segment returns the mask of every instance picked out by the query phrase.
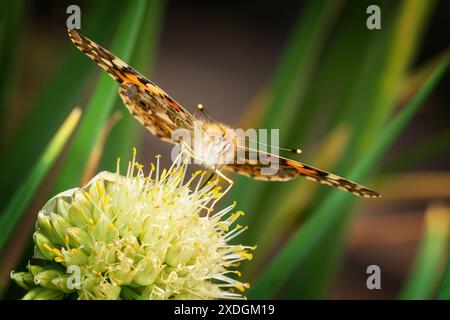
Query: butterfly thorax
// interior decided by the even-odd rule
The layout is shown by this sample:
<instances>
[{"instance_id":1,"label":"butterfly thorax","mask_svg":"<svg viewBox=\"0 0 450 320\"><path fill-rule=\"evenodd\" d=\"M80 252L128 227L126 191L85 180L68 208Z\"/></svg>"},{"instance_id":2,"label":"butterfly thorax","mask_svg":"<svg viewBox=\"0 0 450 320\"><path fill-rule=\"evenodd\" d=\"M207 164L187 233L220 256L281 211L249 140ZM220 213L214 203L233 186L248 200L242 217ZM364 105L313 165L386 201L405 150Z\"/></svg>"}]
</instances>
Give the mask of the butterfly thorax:
<instances>
[{"instance_id":1,"label":"butterfly thorax","mask_svg":"<svg viewBox=\"0 0 450 320\"><path fill-rule=\"evenodd\" d=\"M194 158L200 161L202 165L212 168L216 168L234 162L234 151L236 147L236 136L233 130L223 125L201 121L194 132L193 146Z\"/></svg>"}]
</instances>

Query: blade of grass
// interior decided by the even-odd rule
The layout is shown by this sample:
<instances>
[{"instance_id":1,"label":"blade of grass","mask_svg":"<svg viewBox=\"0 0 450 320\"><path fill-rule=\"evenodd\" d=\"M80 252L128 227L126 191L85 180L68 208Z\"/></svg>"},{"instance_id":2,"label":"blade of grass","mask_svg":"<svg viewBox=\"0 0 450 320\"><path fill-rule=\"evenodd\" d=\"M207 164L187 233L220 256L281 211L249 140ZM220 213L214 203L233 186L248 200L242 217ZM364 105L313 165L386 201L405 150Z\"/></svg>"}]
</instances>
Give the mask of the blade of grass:
<instances>
[{"instance_id":1,"label":"blade of grass","mask_svg":"<svg viewBox=\"0 0 450 320\"><path fill-rule=\"evenodd\" d=\"M384 172L392 172L411 169L431 158L444 152L450 149L450 130L443 130L443 131L421 141L415 142L412 146L408 147L385 165ZM428 62L421 66L402 83L402 87L399 91L400 101L407 101L418 89L423 81L435 68L442 60L442 58L449 54L450 49L447 49L442 53Z\"/></svg>"},{"instance_id":2,"label":"blade of grass","mask_svg":"<svg viewBox=\"0 0 450 320\"><path fill-rule=\"evenodd\" d=\"M87 164L92 149L96 143L100 130L110 113L118 97L117 88L117 83L110 78L103 70L96 86L93 94L86 108L84 116L73 142L69 148L66 158L61 169L61 174L58 178L55 184L54 191L56 193L73 186L79 185L83 173ZM129 60L138 37L138 32L142 23L146 6L146 0L137 0L129 3L124 15L121 21L113 43L111 51L125 61ZM86 63L93 63L86 59Z\"/></svg>"},{"instance_id":3,"label":"blade of grass","mask_svg":"<svg viewBox=\"0 0 450 320\"><path fill-rule=\"evenodd\" d=\"M32 199L44 177L45 177L68 140L76 126L81 116L81 109L75 108L66 119L48 145L26 180L8 203L0 218L0 253L6 243L11 233L23 214L29 203Z\"/></svg>"},{"instance_id":4,"label":"blade of grass","mask_svg":"<svg viewBox=\"0 0 450 320\"><path fill-rule=\"evenodd\" d=\"M22 24L25 8L23 0L16 1L0 1L0 70L2 70L2 75L3 79L9 79L6 81L1 81L0 86L0 118L2 122L6 120L4 116L7 106L6 102L10 94L12 81L15 81L15 75L13 69L15 65L16 59L18 42ZM1 138L0 143L4 143Z\"/></svg>"},{"instance_id":5,"label":"blade of grass","mask_svg":"<svg viewBox=\"0 0 450 320\"><path fill-rule=\"evenodd\" d=\"M84 185L88 183L95 175L106 144L106 141L109 134L121 117L121 112L115 111L109 118L106 122L101 129L98 137L97 142L92 150L88 162L87 160L86 168L82 176L84 177L81 180L80 185Z\"/></svg>"},{"instance_id":6,"label":"blade of grass","mask_svg":"<svg viewBox=\"0 0 450 320\"><path fill-rule=\"evenodd\" d=\"M413 1L396 2L396 8L388 21L384 20L383 30L384 34L370 45L376 46L368 51L366 65L361 72L358 83L353 96L349 102L348 114L341 118L353 128L352 138L336 171L346 176L352 166L357 166L371 153L371 149L379 137L380 133L383 129L380 125L392 112L397 101L400 84L407 72L408 63L412 60L420 35L425 28L423 26L433 7L433 2ZM298 272L294 280L288 282L289 292L298 292L302 298L316 298L323 297L333 278L344 249L345 237L353 215L352 211L348 204L343 204L342 208L336 207L332 210L341 211L347 210L333 228L344 230L328 230L327 236L319 242L310 257L302 266L303 272ZM310 215L315 215L317 211L313 211ZM387 10L382 6L383 13Z\"/></svg>"},{"instance_id":7,"label":"blade of grass","mask_svg":"<svg viewBox=\"0 0 450 320\"><path fill-rule=\"evenodd\" d=\"M348 221L345 216L348 211L342 212L353 196L343 192L336 190L320 204L312 217L300 229L296 231L288 242L259 277L249 292L249 297L253 299L266 299L271 297L283 287L299 266L304 264L312 252L334 226L344 219ZM363 181L381 158L423 103L444 73L450 61L449 55L445 60L440 64L413 98L407 105L382 131L376 142L368 152L366 156L349 174L349 178L359 181Z\"/></svg>"},{"instance_id":8,"label":"blade of grass","mask_svg":"<svg viewBox=\"0 0 450 320\"><path fill-rule=\"evenodd\" d=\"M79 99L85 88L88 80L90 66L82 55L80 55L68 41L67 47L71 47L61 60L61 64L56 66L55 71L32 104L30 111L19 126L9 142L4 148L0 160L0 166L9 168L8 172L4 170L0 172L0 210L11 196L16 188L29 173L28 163L35 161L61 123L70 111L73 105L79 105ZM83 11L83 26L92 30L92 34L100 39L104 39L111 33L112 27L117 19L118 14L123 6L120 2L103 0L94 2ZM61 31L67 41L66 28L62 26Z\"/></svg>"},{"instance_id":9,"label":"blade of grass","mask_svg":"<svg viewBox=\"0 0 450 320\"><path fill-rule=\"evenodd\" d=\"M329 138L320 133L334 131L336 126L343 125L337 121L346 111L346 104L358 82L358 72L364 64L369 44L384 35L377 33L369 33L360 26L365 24L366 15L362 14L370 3L367 1L349 2L343 9L342 16L338 22L332 38L324 51L324 55L311 81L301 112L291 115L292 121L296 124L289 134L286 127L281 127L281 135L285 136L283 146L293 146L300 145L304 150L303 160L316 166L331 170L339 161L323 166L315 160L319 157L315 152L317 148L317 140L322 141ZM293 216L298 212L308 208L308 203L302 204L303 191L297 187L297 183L307 185L311 182L302 183L303 178L291 182L274 184L269 182L257 196L259 201L250 211L258 213L258 219L252 222L251 227L246 234L246 241L257 244L260 250L265 250L263 244L258 242L260 238L259 229L270 229L277 233L284 233L285 224L273 224L269 222L283 210L274 208L273 204L282 205L290 201L286 195L295 193L302 194L297 200L297 206L291 206ZM391 14L392 10L383 6L384 11ZM323 190L325 186L317 186L316 189ZM245 263L251 268L253 263ZM310 196L317 197L316 192ZM388 18L384 14L383 20Z\"/></svg>"},{"instance_id":10,"label":"blade of grass","mask_svg":"<svg viewBox=\"0 0 450 320\"><path fill-rule=\"evenodd\" d=\"M448 129L416 143L410 147L388 163L385 167L385 172L395 172L401 170L408 170L413 168L440 154L450 150L450 129Z\"/></svg>"},{"instance_id":11,"label":"blade of grass","mask_svg":"<svg viewBox=\"0 0 450 320\"><path fill-rule=\"evenodd\" d=\"M449 255L445 272L442 282L440 290L438 297L439 300L450 300L450 255Z\"/></svg>"},{"instance_id":12,"label":"blade of grass","mask_svg":"<svg viewBox=\"0 0 450 320\"><path fill-rule=\"evenodd\" d=\"M431 1L411 0L398 2L398 14L394 15L391 20L386 23L386 37L380 39L379 43L372 44L384 49L372 60L368 58L368 72L361 72L360 87L355 89L354 97L350 103L350 114L345 119L353 124L354 130L353 139L349 142L349 147L339 166L340 171L345 172L362 158L377 139L380 131L393 110L401 86L401 82L406 74L407 68L414 55L421 35L425 29L424 24L435 3ZM367 53L375 52L376 48Z\"/></svg>"},{"instance_id":13,"label":"blade of grass","mask_svg":"<svg viewBox=\"0 0 450 320\"><path fill-rule=\"evenodd\" d=\"M358 76L366 61L366 56L371 44L386 33L370 32L364 27L368 15L362 14L373 1L367 0L356 1L348 1L338 22L329 43L324 51L324 55L316 71L305 101L305 105L301 113L292 115L298 125L287 134L286 145L300 145L305 148L305 156L309 145L315 146L315 136L326 131L334 124L338 123L340 118L347 113L348 101L354 92L354 88L360 80ZM395 10L394 5L382 0L379 4L383 12L383 22L387 21Z\"/></svg>"},{"instance_id":14,"label":"blade of grass","mask_svg":"<svg viewBox=\"0 0 450 320\"><path fill-rule=\"evenodd\" d=\"M441 279L444 265L447 255L450 221L450 210L447 206L440 204L432 204L427 211L425 217L425 231L418 253L407 282L400 295L400 299L413 300L423 300L432 298L438 283Z\"/></svg>"},{"instance_id":15,"label":"blade of grass","mask_svg":"<svg viewBox=\"0 0 450 320\"><path fill-rule=\"evenodd\" d=\"M305 7L300 13L294 26L287 45L284 50L273 79L270 92L268 93L265 113L259 126L261 128L286 128L291 126L292 115L300 112L302 105L301 103L305 96L326 39L326 37L332 26L333 19L342 6L342 1L312 1L307 3ZM231 191L231 199L235 200L244 211L251 211L261 199L261 195L265 189L266 185L260 182L256 182L244 177L238 176L235 182L235 186ZM250 219L256 219L258 215L245 215L242 222L248 224ZM250 238L251 231L243 237Z\"/></svg>"},{"instance_id":16,"label":"blade of grass","mask_svg":"<svg viewBox=\"0 0 450 320\"><path fill-rule=\"evenodd\" d=\"M408 101L414 94L418 89L423 81L435 68L439 64L443 57L447 55L450 51L450 47L448 47L435 57L424 63L420 66L411 72L402 83L398 93L400 102L399 107L403 106L402 105L401 101Z\"/></svg>"},{"instance_id":17,"label":"blade of grass","mask_svg":"<svg viewBox=\"0 0 450 320\"><path fill-rule=\"evenodd\" d=\"M166 4L164 0L152 0L148 3L143 24L139 33L139 39L131 61L131 65L145 75L153 70L153 63L157 50L161 25L161 22L164 16L164 11ZM143 130L142 126L124 107L122 101L119 101L114 109L122 111L123 115L108 137L105 150L103 154L100 166L102 170L114 170L117 156L124 157L130 153L133 147L138 144L138 139Z\"/></svg>"},{"instance_id":18,"label":"blade of grass","mask_svg":"<svg viewBox=\"0 0 450 320\"><path fill-rule=\"evenodd\" d=\"M281 192L287 193L284 199L281 203L277 202L268 203L267 212L275 212L277 214L267 215L267 222L258 229L257 226L252 225L252 229L257 229L254 233L257 235L255 242L257 243L258 249L257 253L252 261L246 264L242 272L248 277L255 276L255 271L259 269L262 262L267 260L267 255L280 245L284 236L295 226L299 224L299 217L301 214L301 221L305 220L304 214L317 192L319 184L303 179L298 179L290 183L295 185L290 188L283 188L287 184L280 183ZM331 167L340 158L348 140L348 131L342 126L336 128L324 143L320 143L321 147L313 162L320 167Z\"/></svg>"}]
</instances>

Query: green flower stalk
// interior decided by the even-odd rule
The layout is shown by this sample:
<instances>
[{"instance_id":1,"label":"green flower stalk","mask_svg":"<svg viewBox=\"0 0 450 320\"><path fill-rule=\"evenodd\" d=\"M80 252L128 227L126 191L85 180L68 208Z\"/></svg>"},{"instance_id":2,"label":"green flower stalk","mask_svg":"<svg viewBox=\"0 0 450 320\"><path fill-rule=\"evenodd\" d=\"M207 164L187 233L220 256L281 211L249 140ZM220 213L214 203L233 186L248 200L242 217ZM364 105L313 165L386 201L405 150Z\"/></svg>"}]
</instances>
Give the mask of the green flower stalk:
<instances>
[{"instance_id":1,"label":"green flower stalk","mask_svg":"<svg viewBox=\"0 0 450 320\"><path fill-rule=\"evenodd\" d=\"M38 263L28 265L28 272L11 273L11 278L28 292L22 299L240 299L245 298L242 294L249 285L236 279L241 275L236 269L240 261L252 259L251 247L227 244L247 228L234 223L243 212L239 211L232 213L235 203L218 212L214 212L211 203L222 196L217 180L206 182L205 172L198 171L187 180L186 175L187 165L175 160L170 170L159 170L159 156L156 165L151 164L150 173L145 175L141 164L135 162L135 149L133 159L129 164L126 176L119 175L119 160L117 173L101 172L84 187L68 190L57 195L48 201L38 215L36 230L33 237L36 247L34 258Z\"/></svg>"}]
</instances>

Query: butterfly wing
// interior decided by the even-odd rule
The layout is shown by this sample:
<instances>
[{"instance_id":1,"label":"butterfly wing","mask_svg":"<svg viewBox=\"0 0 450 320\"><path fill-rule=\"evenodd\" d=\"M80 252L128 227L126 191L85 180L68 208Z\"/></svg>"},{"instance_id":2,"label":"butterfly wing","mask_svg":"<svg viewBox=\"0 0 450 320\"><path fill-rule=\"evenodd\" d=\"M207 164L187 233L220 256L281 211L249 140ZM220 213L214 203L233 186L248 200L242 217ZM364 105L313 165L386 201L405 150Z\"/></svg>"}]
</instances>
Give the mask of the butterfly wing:
<instances>
[{"instance_id":1,"label":"butterfly wing","mask_svg":"<svg viewBox=\"0 0 450 320\"><path fill-rule=\"evenodd\" d=\"M279 181L283 181L290 180L298 176L303 176L307 179L311 180L350 192L359 196L371 198L380 197L380 194L364 186L344 178L320 169L312 167L303 163L260 151L258 151L258 159L254 160L250 160L248 155L249 153L247 150L241 157L232 163L226 165L226 169L245 175L258 180ZM261 172L262 169L270 167L270 163L278 160L278 170L276 174L272 175L263 175Z\"/></svg>"},{"instance_id":2,"label":"butterfly wing","mask_svg":"<svg viewBox=\"0 0 450 320\"><path fill-rule=\"evenodd\" d=\"M124 103L131 113L136 118L151 132L166 141L172 142L172 134L174 130L180 128L192 130L196 119L185 109L154 83L107 50L102 47L93 41L82 35L73 29L69 29L68 32L71 39L75 46L98 64L102 68L114 79L119 83L119 93Z\"/></svg>"}]
</instances>

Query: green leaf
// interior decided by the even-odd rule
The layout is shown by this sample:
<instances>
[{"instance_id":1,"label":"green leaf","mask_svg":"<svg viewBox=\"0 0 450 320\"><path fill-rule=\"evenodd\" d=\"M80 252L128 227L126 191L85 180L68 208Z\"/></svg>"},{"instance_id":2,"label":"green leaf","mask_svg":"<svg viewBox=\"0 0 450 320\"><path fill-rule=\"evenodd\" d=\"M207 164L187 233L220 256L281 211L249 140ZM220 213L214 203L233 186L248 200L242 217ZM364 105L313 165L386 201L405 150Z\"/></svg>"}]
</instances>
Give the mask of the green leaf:
<instances>
[{"instance_id":1,"label":"green leaf","mask_svg":"<svg viewBox=\"0 0 450 320\"><path fill-rule=\"evenodd\" d=\"M15 65L17 54L19 34L21 29L25 8L23 0L19 0L15 1L0 1L0 70L2 70L2 78L8 80L0 82L0 118L4 123L4 113L8 106L6 102L7 101L11 91L11 84L16 80L13 70ZM3 142L3 136L0 141Z\"/></svg>"},{"instance_id":2,"label":"green leaf","mask_svg":"<svg viewBox=\"0 0 450 320\"><path fill-rule=\"evenodd\" d=\"M434 293L438 283L442 279L443 265L447 256L448 250L449 231L450 223L450 210L446 205L434 204L428 210L425 216L425 232L415 261L412 268L407 282L400 296L401 299L408 299L421 300L433 298Z\"/></svg>"},{"instance_id":3,"label":"green leaf","mask_svg":"<svg viewBox=\"0 0 450 320\"><path fill-rule=\"evenodd\" d=\"M331 29L333 20L342 6L342 1L309 1L299 15L279 63L274 76L265 109L265 114L258 127L265 128L289 128L297 125L293 121L293 115L302 112L302 102L306 95L328 33ZM254 207L263 199L263 195L266 185L259 181L253 181L245 177L240 176L236 179L230 198L237 201L239 207L246 211L253 212ZM246 215L241 223L249 224L249 219L256 219L257 215ZM252 232L251 227L244 237L249 238Z\"/></svg>"},{"instance_id":4,"label":"green leaf","mask_svg":"<svg viewBox=\"0 0 450 320\"><path fill-rule=\"evenodd\" d=\"M449 254L448 258L445 272L440 291L438 297L438 299L443 300L450 300L450 256Z\"/></svg>"},{"instance_id":5,"label":"green leaf","mask_svg":"<svg viewBox=\"0 0 450 320\"><path fill-rule=\"evenodd\" d=\"M73 142L69 148L66 158L61 169L62 173L56 181L54 191L56 193L71 187L79 185L83 173L92 150L96 142L102 126L108 117L118 97L118 87L116 82L112 79L102 70L101 75L90 100L86 108L84 116ZM139 31L142 23L146 6L146 0L138 0L127 3L129 4L121 21L113 43L111 47L111 51L125 61L130 59L134 47L137 41ZM86 63L94 63L86 57Z\"/></svg>"},{"instance_id":6,"label":"green leaf","mask_svg":"<svg viewBox=\"0 0 450 320\"><path fill-rule=\"evenodd\" d=\"M343 9L342 16L338 22L329 45L324 49L324 56L309 84L309 89L300 112L293 113L290 118L295 125L291 132L286 132L286 126L280 127L280 135L287 137L287 143L281 146L295 146L299 145L305 150L301 157L303 161L330 170L336 166L340 159L324 166L317 162L322 141L329 139L328 133L334 131L338 127L343 127L349 130L353 130L353 124L341 120L349 117L355 94L364 80L371 89L373 71L381 72L373 62L373 56L382 56L384 47L372 45L382 42L389 30L385 30L381 33L359 27L366 24L366 15L362 14L371 2L367 1L348 2ZM268 183L258 182L262 191L256 195L258 204L249 209L253 216L257 215L257 219L253 220L247 236L252 243L260 239L260 229L278 229L274 232L284 234L287 227L292 224L272 224L273 218L279 214L284 203L289 202L286 195L303 192L296 187L299 182L307 186L312 183L300 177L294 181L277 183L273 182ZM329 189L325 186L318 185L312 200L307 203L303 203L300 195L297 207L292 206L290 216L296 216L305 213L312 202L321 201L316 193ZM389 2L389 6L382 2L383 22L387 22L396 11L394 4ZM260 242L256 242L261 250L265 249ZM363 94L357 93L359 97L364 98ZM359 110L360 114L365 111ZM344 152L348 145L348 140Z\"/></svg>"},{"instance_id":7,"label":"green leaf","mask_svg":"<svg viewBox=\"0 0 450 320\"><path fill-rule=\"evenodd\" d=\"M165 1L161 0L151 0L147 6L144 20L139 35L139 40L130 63L131 66L145 75L152 72L154 58L158 47L160 28L164 13ZM109 135L100 165L101 170L115 170L116 162L116 157L125 157L131 153L132 148L138 145L138 138L144 129L140 123L132 116L124 106L122 101L119 101L114 109L121 111L123 116L114 127Z\"/></svg>"},{"instance_id":8,"label":"green leaf","mask_svg":"<svg viewBox=\"0 0 450 320\"><path fill-rule=\"evenodd\" d=\"M2 150L2 157L0 157L0 166L9 168L9 171L0 171L0 210L23 180L30 173L28 163L35 162L60 124L67 116L73 106L79 105L80 97L85 89L90 74L89 69L91 65L85 62L85 58L74 48L67 36L65 26L61 26L61 36L67 44L68 50L63 56L60 63L55 62L55 70L48 81L43 87L30 107L30 111L26 114L9 141ZM92 30L92 34L101 39L105 39L111 32L112 28L123 5L117 1L102 0L93 2L83 10L83 26Z\"/></svg>"},{"instance_id":9,"label":"green leaf","mask_svg":"<svg viewBox=\"0 0 450 320\"><path fill-rule=\"evenodd\" d=\"M351 168L359 165L370 157L373 147L378 141L380 133L385 129L379 124L386 121L394 109L401 84L420 38L424 23L429 15L433 2L409 1L395 2L389 20L384 13L382 32L379 37L374 39L366 53L364 66L359 74L357 83L346 107L347 114L340 118L352 128L352 136L340 163L335 170L346 177ZM301 265L302 272L298 272L295 277L295 281L289 281L288 288L289 293L295 293L296 297L309 298L322 298L332 281L343 253L347 231L353 216L353 209L348 201L341 207L335 207L331 210L343 212L340 220L328 230L327 236L318 243L305 263ZM361 182L365 181L366 176L355 180ZM311 216L316 215L318 211L312 209ZM382 12L386 12L388 8L382 5ZM325 195L330 194L331 190L327 190ZM319 198L318 202L326 201Z\"/></svg>"},{"instance_id":10,"label":"green leaf","mask_svg":"<svg viewBox=\"0 0 450 320\"><path fill-rule=\"evenodd\" d=\"M81 116L81 109L75 108L60 127L57 132L48 145L26 180L8 203L0 218L0 252L1 252L9 237L25 211L36 192L42 181L47 174L56 159L61 152L71 134L75 128Z\"/></svg>"},{"instance_id":11,"label":"green leaf","mask_svg":"<svg viewBox=\"0 0 450 320\"><path fill-rule=\"evenodd\" d=\"M347 220L345 208L349 202L353 199L352 195L336 190L320 204L312 217L300 229L296 231L288 242L275 257L268 267L264 270L253 286L249 293L249 297L253 299L266 299L271 297L283 287L299 266L306 262L309 257L328 233L343 219ZM450 59L448 55L444 60L427 80L414 97L407 105L381 132L376 142L368 152L364 159L350 172L349 178L359 181L364 180L370 173L387 150L392 144L435 86L448 66Z\"/></svg>"},{"instance_id":12,"label":"green leaf","mask_svg":"<svg viewBox=\"0 0 450 320\"><path fill-rule=\"evenodd\" d=\"M450 150L450 129L447 129L421 141L415 142L413 146L404 151L386 165L385 171L394 172L402 170L402 171L409 170L417 166L438 155Z\"/></svg>"}]
</instances>

